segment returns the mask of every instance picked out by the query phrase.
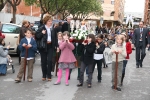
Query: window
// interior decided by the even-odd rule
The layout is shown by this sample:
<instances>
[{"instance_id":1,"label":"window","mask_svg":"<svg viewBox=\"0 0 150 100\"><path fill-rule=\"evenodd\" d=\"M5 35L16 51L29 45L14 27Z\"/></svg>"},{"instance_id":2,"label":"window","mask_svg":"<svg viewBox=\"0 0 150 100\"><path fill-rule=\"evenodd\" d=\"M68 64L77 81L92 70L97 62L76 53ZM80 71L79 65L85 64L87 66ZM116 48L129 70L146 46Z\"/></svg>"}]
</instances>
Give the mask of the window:
<instances>
[{"instance_id":1,"label":"window","mask_svg":"<svg viewBox=\"0 0 150 100\"><path fill-rule=\"evenodd\" d=\"M6 33L15 34L19 34L20 30L20 27L13 25L7 24L3 24L2 27L2 33Z\"/></svg>"},{"instance_id":2,"label":"window","mask_svg":"<svg viewBox=\"0 0 150 100\"><path fill-rule=\"evenodd\" d=\"M111 4L114 5L115 3L115 1L113 0L111 0Z\"/></svg>"}]
</instances>

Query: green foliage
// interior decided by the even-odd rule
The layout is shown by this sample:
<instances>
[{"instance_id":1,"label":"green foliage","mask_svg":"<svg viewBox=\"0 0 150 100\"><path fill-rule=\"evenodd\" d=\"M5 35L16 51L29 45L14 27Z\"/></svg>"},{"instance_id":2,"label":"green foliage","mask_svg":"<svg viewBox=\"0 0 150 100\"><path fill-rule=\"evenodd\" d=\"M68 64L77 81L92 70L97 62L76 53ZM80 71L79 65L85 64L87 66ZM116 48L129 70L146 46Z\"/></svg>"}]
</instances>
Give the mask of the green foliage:
<instances>
[{"instance_id":1,"label":"green foliage","mask_svg":"<svg viewBox=\"0 0 150 100\"><path fill-rule=\"evenodd\" d=\"M54 16L55 15L58 13L61 13L62 14L64 18L69 15L72 14L74 18L85 18L89 16L89 14L95 15L99 15L98 16L103 14L102 7L101 8L101 3L97 0L23 0L25 1L27 5L33 5L33 4L38 6L41 7L42 11L42 13L48 13Z\"/></svg>"}]
</instances>

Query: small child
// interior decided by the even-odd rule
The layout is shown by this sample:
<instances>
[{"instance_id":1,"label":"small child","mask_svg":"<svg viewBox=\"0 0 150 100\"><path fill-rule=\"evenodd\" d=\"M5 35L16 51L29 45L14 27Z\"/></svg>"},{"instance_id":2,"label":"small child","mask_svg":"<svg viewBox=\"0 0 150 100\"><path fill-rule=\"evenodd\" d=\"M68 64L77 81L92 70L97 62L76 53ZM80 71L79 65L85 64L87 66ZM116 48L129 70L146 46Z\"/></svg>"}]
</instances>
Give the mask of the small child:
<instances>
[{"instance_id":1,"label":"small child","mask_svg":"<svg viewBox=\"0 0 150 100\"><path fill-rule=\"evenodd\" d=\"M32 37L32 31L30 29L26 29L25 32L25 38L22 39L19 45L19 48L21 52L21 65L19 71L19 72L16 79L14 80L17 82L21 82L22 77L24 73L24 68L25 58L26 52L26 48L28 48L28 52L27 56L28 54L26 61L27 59L28 67L28 77L27 75L28 82L32 82L33 67L35 54L37 50L37 47L36 42Z\"/></svg>"},{"instance_id":2,"label":"small child","mask_svg":"<svg viewBox=\"0 0 150 100\"><path fill-rule=\"evenodd\" d=\"M10 44L9 47L8 45L5 51L4 48L3 48L5 44L4 39L5 38L0 36L0 75L6 75L7 67L7 60L8 62L7 58L8 54L8 49L10 48Z\"/></svg>"},{"instance_id":3,"label":"small child","mask_svg":"<svg viewBox=\"0 0 150 100\"><path fill-rule=\"evenodd\" d=\"M75 68L75 65L76 59L72 51L72 49L73 51L75 47L74 46L71 42L70 44L69 37L69 32L65 31L63 34L63 42L62 40L59 44L59 47L61 51L61 53L58 63L59 61L59 65L58 67L59 69L58 74L58 78L56 82L55 81L54 85L59 85L61 83L62 71L63 69L66 70L66 86L67 86L69 85L68 80L69 74L69 70Z\"/></svg>"},{"instance_id":4,"label":"small child","mask_svg":"<svg viewBox=\"0 0 150 100\"><path fill-rule=\"evenodd\" d=\"M117 90L120 91L121 91L121 80L122 74L123 64L123 60L125 60L126 55L127 57L126 48L124 44L123 46L124 40L124 38L120 35L119 34L116 38L116 43L113 45L112 46L111 51L110 49L109 55L112 55L112 89L116 88L115 87L114 84L115 86L115 81L114 77L115 79L115 74L116 60L116 53L120 53L118 55L118 67L117 71L118 69L117 80Z\"/></svg>"}]
</instances>

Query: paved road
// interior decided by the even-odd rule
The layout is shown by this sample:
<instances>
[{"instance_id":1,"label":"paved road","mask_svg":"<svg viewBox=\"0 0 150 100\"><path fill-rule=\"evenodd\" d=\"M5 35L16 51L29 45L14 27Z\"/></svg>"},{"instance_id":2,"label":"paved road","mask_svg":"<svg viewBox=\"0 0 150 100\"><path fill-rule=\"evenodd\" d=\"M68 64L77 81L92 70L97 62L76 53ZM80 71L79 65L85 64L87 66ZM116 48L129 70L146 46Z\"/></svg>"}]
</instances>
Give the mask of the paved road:
<instances>
[{"instance_id":1,"label":"paved road","mask_svg":"<svg viewBox=\"0 0 150 100\"><path fill-rule=\"evenodd\" d=\"M65 82L64 73L63 74L61 85L57 86L52 85L56 80L57 79L54 75L52 82L45 82L41 81L41 75L40 61L39 57L36 58L36 62L34 68L34 74L33 76L34 78L32 83L22 81L22 82L18 84L14 82L14 78L15 79L18 72L19 66L17 62L17 57L11 57L13 58L16 71L17 72L13 74L9 68L7 76L0 76L0 100L150 100L150 53L147 53L147 55L144 61L143 68L136 69L135 66L135 61L134 56L135 58L134 51L127 66L126 75L124 82L124 84L121 92L116 91L111 89L111 67L110 65L108 69L103 69L102 79L102 83L98 83L96 79L96 75L97 73L96 69L95 72L93 76L93 81L92 88L87 88L87 86L86 82L85 82L83 87L81 88L76 87L76 84L79 82L76 80L77 76L77 70L74 70L72 74L71 79L69 82L70 84L69 86L65 86ZM86 80L86 75L85 78Z\"/></svg>"}]
</instances>

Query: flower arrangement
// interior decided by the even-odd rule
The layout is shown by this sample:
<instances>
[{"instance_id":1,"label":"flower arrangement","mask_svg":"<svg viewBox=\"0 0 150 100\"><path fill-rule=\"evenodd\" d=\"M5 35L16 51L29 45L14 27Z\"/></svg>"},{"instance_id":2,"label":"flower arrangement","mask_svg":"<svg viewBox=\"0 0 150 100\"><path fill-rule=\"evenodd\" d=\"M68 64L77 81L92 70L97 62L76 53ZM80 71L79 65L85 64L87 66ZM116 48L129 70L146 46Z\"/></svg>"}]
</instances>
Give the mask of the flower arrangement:
<instances>
[{"instance_id":1,"label":"flower arrangement","mask_svg":"<svg viewBox=\"0 0 150 100\"><path fill-rule=\"evenodd\" d=\"M71 36L75 39L78 40L82 40L86 39L86 37L88 34L88 32L86 31L79 30L75 30L75 32L71 32Z\"/></svg>"}]
</instances>

